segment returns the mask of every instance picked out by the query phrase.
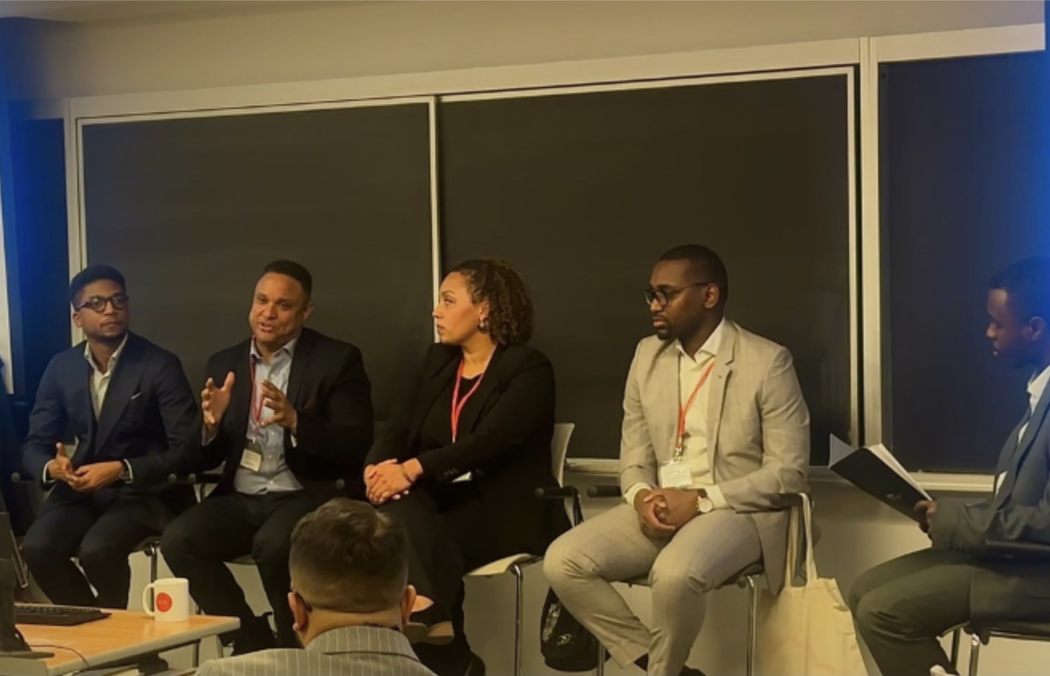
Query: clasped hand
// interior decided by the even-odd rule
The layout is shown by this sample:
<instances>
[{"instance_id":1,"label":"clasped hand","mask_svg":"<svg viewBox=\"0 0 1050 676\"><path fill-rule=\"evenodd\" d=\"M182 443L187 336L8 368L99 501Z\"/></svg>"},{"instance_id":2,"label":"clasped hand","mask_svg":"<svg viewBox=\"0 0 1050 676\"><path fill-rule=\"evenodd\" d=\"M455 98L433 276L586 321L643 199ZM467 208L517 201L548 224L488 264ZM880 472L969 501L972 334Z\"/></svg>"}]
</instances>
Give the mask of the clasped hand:
<instances>
[{"instance_id":1,"label":"clasped hand","mask_svg":"<svg viewBox=\"0 0 1050 676\"><path fill-rule=\"evenodd\" d=\"M687 490L654 488L650 490L641 490L635 497L633 506L638 513L642 530L652 537L668 537L696 516L697 491Z\"/></svg>"},{"instance_id":2,"label":"clasped hand","mask_svg":"<svg viewBox=\"0 0 1050 676\"><path fill-rule=\"evenodd\" d=\"M113 461L89 464L75 469L63 444L59 442L56 446L56 457L47 465L47 473L54 480L63 482L79 492L87 493L96 491L117 482L123 473L124 465L119 461Z\"/></svg>"},{"instance_id":3,"label":"clasped hand","mask_svg":"<svg viewBox=\"0 0 1050 676\"><path fill-rule=\"evenodd\" d=\"M390 459L374 465L368 465L365 469L364 475L367 496L370 502L378 506L392 499L397 500L408 493L414 481L422 473L422 469L417 460L410 460L403 464L399 464L396 459Z\"/></svg>"}]
</instances>

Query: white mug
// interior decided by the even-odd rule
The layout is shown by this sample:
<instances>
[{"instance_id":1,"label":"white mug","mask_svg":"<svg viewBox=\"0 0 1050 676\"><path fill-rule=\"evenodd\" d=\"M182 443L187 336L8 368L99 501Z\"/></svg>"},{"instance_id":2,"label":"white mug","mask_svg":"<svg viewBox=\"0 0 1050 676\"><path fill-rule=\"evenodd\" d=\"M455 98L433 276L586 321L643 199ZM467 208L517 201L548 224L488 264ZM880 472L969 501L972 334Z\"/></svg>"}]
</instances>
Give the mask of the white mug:
<instances>
[{"instance_id":1,"label":"white mug","mask_svg":"<svg viewBox=\"0 0 1050 676\"><path fill-rule=\"evenodd\" d=\"M166 578L147 585L143 591L142 603L144 612L160 622L186 622L189 617L189 591L188 580L181 578ZM151 591L152 589L154 602L152 610L150 602Z\"/></svg>"}]
</instances>

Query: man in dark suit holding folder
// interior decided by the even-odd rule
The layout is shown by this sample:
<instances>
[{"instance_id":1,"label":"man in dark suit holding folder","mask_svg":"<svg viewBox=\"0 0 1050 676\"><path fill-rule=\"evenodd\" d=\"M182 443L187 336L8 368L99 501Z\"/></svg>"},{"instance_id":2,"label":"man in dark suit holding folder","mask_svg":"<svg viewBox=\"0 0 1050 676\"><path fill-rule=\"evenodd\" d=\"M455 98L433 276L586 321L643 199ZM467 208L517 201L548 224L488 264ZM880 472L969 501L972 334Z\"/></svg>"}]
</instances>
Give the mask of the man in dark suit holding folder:
<instances>
[{"instance_id":1,"label":"man in dark suit holding folder","mask_svg":"<svg viewBox=\"0 0 1050 676\"><path fill-rule=\"evenodd\" d=\"M128 331L130 310L123 275L109 266L90 266L75 276L69 286L74 321L85 335L86 341L55 356L45 370L29 422L29 432L23 448L23 465L28 474L51 491L22 545L24 556L40 587L54 603L115 608L127 607L130 581L129 554L147 536L160 534L172 518L196 502L191 486L169 486L168 475L188 472L199 444L195 437L196 402L177 356ZM67 449L63 443L68 433L76 438L76 449ZM80 568L71 560L77 556Z\"/></svg>"},{"instance_id":2,"label":"man in dark suit holding folder","mask_svg":"<svg viewBox=\"0 0 1050 676\"><path fill-rule=\"evenodd\" d=\"M989 324L987 334L996 355L1015 367L1034 369L1028 385L1029 405L1018 426L1009 435L998 460L992 492L985 501L971 504L961 498L921 501L915 508L925 515L921 526L931 539L932 547L886 562L864 573L853 586L849 601L860 631L882 673L897 676L922 676L944 672L950 663L937 638L943 633L968 621L1044 619L1050 612L1050 577L1046 564L996 559L987 554L989 542L1029 542L1050 545L1050 397L1050 257L1025 259L1003 270L992 281L988 299Z\"/></svg>"}]
</instances>

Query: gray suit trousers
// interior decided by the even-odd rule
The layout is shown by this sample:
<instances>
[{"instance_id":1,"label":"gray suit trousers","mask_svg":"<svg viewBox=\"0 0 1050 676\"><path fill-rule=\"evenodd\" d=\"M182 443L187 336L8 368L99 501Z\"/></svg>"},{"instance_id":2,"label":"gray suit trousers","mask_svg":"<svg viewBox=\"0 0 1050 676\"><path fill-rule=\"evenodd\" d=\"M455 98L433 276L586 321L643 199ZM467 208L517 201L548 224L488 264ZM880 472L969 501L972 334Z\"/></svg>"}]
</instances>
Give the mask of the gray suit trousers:
<instances>
[{"instance_id":1,"label":"gray suit trousers","mask_svg":"<svg viewBox=\"0 0 1050 676\"><path fill-rule=\"evenodd\" d=\"M931 668L937 664L949 670L949 660L938 639L940 635L970 619L971 584L975 569L971 557L947 550L925 549L888 561L862 574L852 586L849 603L861 634L882 674L889 676L928 676Z\"/></svg>"},{"instance_id":2,"label":"gray suit trousers","mask_svg":"<svg viewBox=\"0 0 1050 676\"><path fill-rule=\"evenodd\" d=\"M565 533L549 547L543 566L548 582L571 613L594 634L622 666L649 654L648 674L656 676L677 676L683 667L704 620L705 595L762 557L757 529L750 518L730 510L719 510L696 517L668 539L651 539L641 529L636 511L623 503ZM611 583L648 574L653 597L651 631L635 616Z\"/></svg>"}]
</instances>

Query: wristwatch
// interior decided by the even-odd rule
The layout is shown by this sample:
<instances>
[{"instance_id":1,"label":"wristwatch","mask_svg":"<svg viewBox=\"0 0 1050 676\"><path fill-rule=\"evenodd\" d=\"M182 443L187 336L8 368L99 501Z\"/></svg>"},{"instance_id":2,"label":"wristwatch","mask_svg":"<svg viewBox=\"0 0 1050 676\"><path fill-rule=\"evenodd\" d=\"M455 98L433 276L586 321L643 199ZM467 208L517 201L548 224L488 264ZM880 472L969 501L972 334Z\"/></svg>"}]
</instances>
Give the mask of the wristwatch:
<instances>
[{"instance_id":1,"label":"wristwatch","mask_svg":"<svg viewBox=\"0 0 1050 676\"><path fill-rule=\"evenodd\" d=\"M708 496L706 490L701 488L698 492L696 507L697 512L701 514L706 514L714 510L714 503Z\"/></svg>"}]
</instances>

